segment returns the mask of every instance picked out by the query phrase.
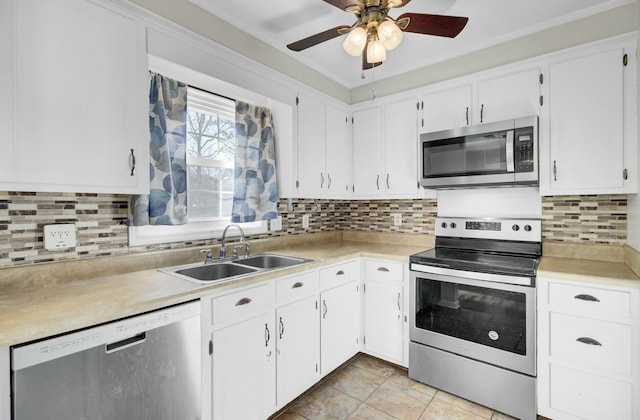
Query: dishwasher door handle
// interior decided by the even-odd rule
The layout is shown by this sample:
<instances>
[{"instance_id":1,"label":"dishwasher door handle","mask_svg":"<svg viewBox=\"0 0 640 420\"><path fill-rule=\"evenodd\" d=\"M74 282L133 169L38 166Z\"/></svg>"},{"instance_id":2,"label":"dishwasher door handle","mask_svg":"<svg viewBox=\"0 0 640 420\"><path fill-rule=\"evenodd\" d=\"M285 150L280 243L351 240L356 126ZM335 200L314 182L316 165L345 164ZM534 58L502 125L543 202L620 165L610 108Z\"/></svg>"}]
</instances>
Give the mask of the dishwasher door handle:
<instances>
[{"instance_id":1,"label":"dishwasher door handle","mask_svg":"<svg viewBox=\"0 0 640 420\"><path fill-rule=\"evenodd\" d=\"M111 343L105 344L105 353L112 353L141 343L146 341L146 332L143 332L127 338Z\"/></svg>"}]
</instances>

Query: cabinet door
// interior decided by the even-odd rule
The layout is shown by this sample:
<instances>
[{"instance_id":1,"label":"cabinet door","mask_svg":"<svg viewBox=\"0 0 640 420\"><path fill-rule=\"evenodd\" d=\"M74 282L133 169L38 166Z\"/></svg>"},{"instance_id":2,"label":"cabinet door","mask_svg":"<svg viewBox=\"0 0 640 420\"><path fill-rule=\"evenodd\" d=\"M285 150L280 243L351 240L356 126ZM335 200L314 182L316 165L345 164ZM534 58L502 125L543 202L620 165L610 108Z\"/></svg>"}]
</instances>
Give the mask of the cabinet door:
<instances>
[{"instance_id":1,"label":"cabinet door","mask_svg":"<svg viewBox=\"0 0 640 420\"><path fill-rule=\"evenodd\" d=\"M275 380L275 346L276 332L273 325L273 311L212 332L213 334L213 419L263 420L275 411Z\"/></svg>"},{"instance_id":2,"label":"cabinet door","mask_svg":"<svg viewBox=\"0 0 640 420\"><path fill-rule=\"evenodd\" d=\"M320 377L319 367L320 363L320 333L318 300L316 296L310 297L290 304L277 309L276 319L277 335L277 397L278 407L282 407L315 383Z\"/></svg>"},{"instance_id":3,"label":"cabinet door","mask_svg":"<svg viewBox=\"0 0 640 420\"><path fill-rule=\"evenodd\" d=\"M383 135L381 121L381 111L380 107L376 107L354 112L353 117L353 142L354 158L353 173L354 195L359 197L366 196L382 196L384 192L383 165Z\"/></svg>"},{"instance_id":4,"label":"cabinet door","mask_svg":"<svg viewBox=\"0 0 640 420\"><path fill-rule=\"evenodd\" d=\"M358 286L354 281L321 293L321 375L324 376L332 371L358 352L359 347L360 309Z\"/></svg>"},{"instance_id":5,"label":"cabinet door","mask_svg":"<svg viewBox=\"0 0 640 420\"><path fill-rule=\"evenodd\" d=\"M476 123L484 123L535 115L539 115L540 87L539 76L541 72L537 68L511 74L498 76L478 82L478 102L477 109L474 114Z\"/></svg>"},{"instance_id":6,"label":"cabinet door","mask_svg":"<svg viewBox=\"0 0 640 420\"><path fill-rule=\"evenodd\" d=\"M326 192L329 197L333 198L350 196L350 190L351 180L350 176L351 170L351 156L350 127L347 112L331 106L326 106L326 140L325 144L326 148L325 152L326 172Z\"/></svg>"},{"instance_id":7,"label":"cabinet door","mask_svg":"<svg viewBox=\"0 0 640 420\"><path fill-rule=\"evenodd\" d=\"M20 188L61 191L141 193L148 190L148 153L149 148L146 49L144 28L136 20L100 3L83 0L21 0L16 2L16 57L17 131L19 135L17 149ZM132 149L137 162L133 176L129 164Z\"/></svg>"},{"instance_id":8,"label":"cabinet door","mask_svg":"<svg viewBox=\"0 0 640 420\"><path fill-rule=\"evenodd\" d=\"M417 122L417 101L414 97L401 101L388 104L384 106L384 141L385 145L384 154L385 162L384 187L387 195L404 195L417 196L419 191L418 180L418 145Z\"/></svg>"},{"instance_id":9,"label":"cabinet door","mask_svg":"<svg viewBox=\"0 0 640 420\"><path fill-rule=\"evenodd\" d=\"M592 193L623 192L625 184L624 175L624 86L622 57L624 52L620 47L573 59L551 64L549 72L549 114L550 151L549 166L551 191L559 193Z\"/></svg>"},{"instance_id":10,"label":"cabinet door","mask_svg":"<svg viewBox=\"0 0 640 420\"><path fill-rule=\"evenodd\" d=\"M316 198L322 196L326 188L325 158L325 107L320 101L312 97L300 94L297 108L298 116L298 182L297 189L299 198Z\"/></svg>"},{"instance_id":11,"label":"cabinet door","mask_svg":"<svg viewBox=\"0 0 640 420\"><path fill-rule=\"evenodd\" d=\"M0 3L0 52L3 58L0 62L0 91L3 93L0 96L0 127L2 127L2 134L0 137L0 170L0 184L4 182L15 182L14 165L15 158L14 153L15 136L14 129L14 93L13 52L13 24L12 1L4 1Z\"/></svg>"},{"instance_id":12,"label":"cabinet door","mask_svg":"<svg viewBox=\"0 0 640 420\"><path fill-rule=\"evenodd\" d=\"M432 132L462 127L470 125L472 116L472 89L470 84L460 86L424 95L421 106L423 114L420 130L421 133Z\"/></svg>"},{"instance_id":13,"label":"cabinet door","mask_svg":"<svg viewBox=\"0 0 640 420\"><path fill-rule=\"evenodd\" d=\"M402 283L394 283L366 280L364 295L364 344L367 351L384 358L402 362L404 345L402 312L403 300L403 288Z\"/></svg>"}]
</instances>

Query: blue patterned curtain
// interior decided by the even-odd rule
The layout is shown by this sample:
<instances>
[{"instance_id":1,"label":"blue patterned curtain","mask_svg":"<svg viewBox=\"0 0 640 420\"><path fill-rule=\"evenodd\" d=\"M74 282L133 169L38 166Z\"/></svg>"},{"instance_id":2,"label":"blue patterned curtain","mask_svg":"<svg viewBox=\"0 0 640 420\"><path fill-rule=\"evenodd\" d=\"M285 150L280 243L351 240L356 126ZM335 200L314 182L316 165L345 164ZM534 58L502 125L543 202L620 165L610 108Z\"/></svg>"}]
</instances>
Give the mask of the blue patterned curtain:
<instances>
[{"instance_id":1,"label":"blue patterned curtain","mask_svg":"<svg viewBox=\"0 0 640 420\"><path fill-rule=\"evenodd\" d=\"M132 224L137 226L148 225L178 225L187 223L186 121L187 115L187 85L155 73L150 73L149 112L150 146L150 191L149 195L132 196L130 206L130 219Z\"/></svg>"},{"instance_id":2,"label":"blue patterned curtain","mask_svg":"<svg viewBox=\"0 0 640 420\"><path fill-rule=\"evenodd\" d=\"M276 176L274 128L271 111L267 108L236 101L236 136L235 177L232 216L232 222L249 222L274 219L277 217L277 204L278 198Z\"/></svg>"}]
</instances>

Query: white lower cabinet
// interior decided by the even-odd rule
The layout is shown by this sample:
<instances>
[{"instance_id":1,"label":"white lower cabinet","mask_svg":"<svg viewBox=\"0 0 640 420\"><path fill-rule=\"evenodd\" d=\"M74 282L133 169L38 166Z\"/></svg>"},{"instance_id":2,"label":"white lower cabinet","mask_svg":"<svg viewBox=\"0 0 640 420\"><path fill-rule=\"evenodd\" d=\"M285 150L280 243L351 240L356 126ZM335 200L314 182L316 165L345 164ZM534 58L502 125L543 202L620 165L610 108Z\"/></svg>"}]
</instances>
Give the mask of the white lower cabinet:
<instances>
[{"instance_id":1,"label":"white lower cabinet","mask_svg":"<svg viewBox=\"0 0 640 420\"><path fill-rule=\"evenodd\" d=\"M277 350L277 405L280 409L314 384L320 379L320 335L318 289L318 271L314 271L277 280L277 296L278 306L276 310ZM289 302L281 306L285 302Z\"/></svg>"},{"instance_id":2,"label":"white lower cabinet","mask_svg":"<svg viewBox=\"0 0 640 420\"><path fill-rule=\"evenodd\" d=\"M538 414L555 419L640 419L640 359L637 354L640 347L640 290L622 287L538 277L539 308L538 313Z\"/></svg>"},{"instance_id":3,"label":"white lower cabinet","mask_svg":"<svg viewBox=\"0 0 640 420\"><path fill-rule=\"evenodd\" d=\"M349 262L335 265L320 270L321 330L321 376L325 376L358 352L360 348L359 338L360 330L359 259Z\"/></svg>"},{"instance_id":4,"label":"white lower cabinet","mask_svg":"<svg viewBox=\"0 0 640 420\"><path fill-rule=\"evenodd\" d=\"M406 365L408 360L404 357L406 347L404 331L404 269L402 263L380 260L364 259L363 264L363 287L364 293L363 302L364 350L371 355L402 365Z\"/></svg>"},{"instance_id":5,"label":"white lower cabinet","mask_svg":"<svg viewBox=\"0 0 640 420\"><path fill-rule=\"evenodd\" d=\"M213 327L211 335L212 365L212 419L260 420L266 418L276 410L276 332L274 314L275 299L273 284L264 283L256 286L236 291L211 299Z\"/></svg>"}]
</instances>

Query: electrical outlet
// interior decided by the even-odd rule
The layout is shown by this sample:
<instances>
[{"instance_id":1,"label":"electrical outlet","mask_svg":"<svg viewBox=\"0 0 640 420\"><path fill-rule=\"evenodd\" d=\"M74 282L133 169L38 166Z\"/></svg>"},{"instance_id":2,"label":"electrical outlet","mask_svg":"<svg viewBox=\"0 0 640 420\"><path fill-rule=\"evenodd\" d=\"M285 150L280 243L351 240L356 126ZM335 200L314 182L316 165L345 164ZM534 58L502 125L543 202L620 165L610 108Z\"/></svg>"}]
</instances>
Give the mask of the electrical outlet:
<instances>
[{"instance_id":1,"label":"electrical outlet","mask_svg":"<svg viewBox=\"0 0 640 420\"><path fill-rule=\"evenodd\" d=\"M53 224L44 226L44 247L48 250L59 250L71 248L76 246L76 228L75 224Z\"/></svg>"},{"instance_id":2,"label":"electrical outlet","mask_svg":"<svg viewBox=\"0 0 640 420\"><path fill-rule=\"evenodd\" d=\"M310 221L310 215L308 214L306 214L302 216L302 225L304 229L309 229Z\"/></svg>"},{"instance_id":3,"label":"electrical outlet","mask_svg":"<svg viewBox=\"0 0 640 420\"><path fill-rule=\"evenodd\" d=\"M282 230L282 217L280 216L276 217L278 218L272 219L270 221L270 230L273 231L278 231Z\"/></svg>"},{"instance_id":4,"label":"electrical outlet","mask_svg":"<svg viewBox=\"0 0 640 420\"><path fill-rule=\"evenodd\" d=\"M393 221L393 225L396 226L401 226L402 224L402 214L400 213L394 213L393 215L392 213Z\"/></svg>"}]
</instances>

